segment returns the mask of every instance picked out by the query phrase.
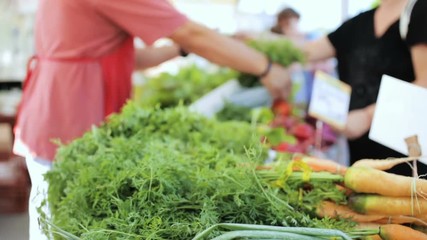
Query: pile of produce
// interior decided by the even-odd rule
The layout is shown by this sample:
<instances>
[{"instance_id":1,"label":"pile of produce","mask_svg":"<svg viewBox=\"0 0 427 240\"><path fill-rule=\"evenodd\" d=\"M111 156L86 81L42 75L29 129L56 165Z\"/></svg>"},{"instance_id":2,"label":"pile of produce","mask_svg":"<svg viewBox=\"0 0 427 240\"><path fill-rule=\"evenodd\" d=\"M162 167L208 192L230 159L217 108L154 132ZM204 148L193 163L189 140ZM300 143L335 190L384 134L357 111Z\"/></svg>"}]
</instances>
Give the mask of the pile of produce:
<instances>
[{"instance_id":1,"label":"pile of produce","mask_svg":"<svg viewBox=\"0 0 427 240\"><path fill-rule=\"evenodd\" d=\"M304 53L298 48L289 40L285 39L281 39L267 40L251 40L247 42L249 46L263 53L274 62L286 67L294 63L305 63L305 58ZM243 73L239 73L237 79L241 85L247 87L251 87L260 85L259 79L255 76L250 74Z\"/></svg>"},{"instance_id":2,"label":"pile of produce","mask_svg":"<svg viewBox=\"0 0 427 240\"><path fill-rule=\"evenodd\" d=\"M339 219L349 219L358 223L358 228L364 230L370 230L379 229L377 234L371 236L367 239L394 239L398 240L413 239L427 239L427 180L387 173L386 171L398 164L404 164L415 159L413 158L379 160L365 159L360 160L348 168L339 165L332 161L326 160L307 158L298 159L305 164L309 165L311 170L316 171L326 171L335 173L344 177L339 186L345 190L348 199L347 204L338 204L331 201L325 201L320 204L316 211L318 216ZM270 170L267 175L272 175Z\"/></svg>"},{"instance_id":3,"label":"pile of produce","mask_svg":"<svg viewBox=\"0 0 427 240\"><path fill-rule=\"evenodd\" d=\"M181 102L186 105L188 105L194 102L215 88L229 80L235 78L236 74L234 71L224 68L218 68L216 71L208 72L204 69L195 65L191 65L186 67L182 67L176 74L168 73L162 73L157 76L148 79L143 88L144 88L140 98L136 100L144 106L153 107L159 105L163 108L176 106Z\"/></svg>"},{"instance_id":4,"label":"pile of produce","mask_svg":"<svg viewBox=\"0 0 427 240\"><path fill-rule=\"evenodd\" d=\"M53 169L45 176L49 184L48 203L52 213L42 219L45 229L57 239L224 239L246 238L261 239L263 235L282 239L286 237L297 239L345 239L379 235L383 239L403 239L399 238L388 238L404 233L417 239L426 239L426 235L422 233L426 226L426 180L416 180L383 172L395 164L412 159L381 161L364 160L349 168L330 161L295 155L292 159L283 154L271 164L265 164L266 149L252 125L242 122L219 122L188 111L185 107L144 109L130 102L119 115L113 115L104 125L93 129L82 137L59 149Z\"/></svg>"},{"instance_id":5,"label":"pile of produce","mask_svg":"<svg viewBox=\"0 0 427 240\"><path fill-rule=\"evenodd\" d=\"M316 129L316 124L317 120L305 114L305 109L298 108L298 107L287 102L279 100L274 102L272 109L274 113L274 118L271 123L272 127L285 129L286 134L294 137L294 141L289 141L280 143L272 147L278 152L301 153L309 154L313 151L317 141L320 146L319 150L323 151L335 143L337 139L337 135L330 126L324 123L322 129L317 132Z\"/></svg>"},{"instance_id":6,"label":"pile of produce","mask_svg":"<svg viewBox=\"0 0 427 240\"><path fill-rule=\"evenodd\" d=\"M240 106L226 101L223 107L220 111L215 114L216 119L220 121L241 121L249 123L252 121L252 108L244 106Z\"/></svg>"},{"instance_id":7,"label":"pile of produce","mask_svg":"<svg viewBox=\"0 0 427 240\"><path fill-rule=\"evenodd\" d=\"M316 206L324 200L329 200L342 204L346 203L344 192L336 188L334 182L343 178L329 173L315 173L308 179L300 172L291 172L286 179L287 187L280 191L259 173L257 169L263 162L266 157L266 150L250 125L242 122L218 122L190 112L184 107L164 109L142 109L133 104L128 104L120 115L114 115L102 126L93 129L82 137L59 149L53 170L45 176L50 185L48 202L51 209L51 218L45 219L52 232L75 235L74 239L191 239L204 230L221 223L230 223L338 229L348 231L353 225L350 221L325 218L319 219L315 216ZM223 232L215 229L203 239L209 239ZM61 235L55 234L55 238L61 239Z\"/></svg>"},{"instance_id":8,"label":"pile of produce","mask_svg":"<svg viewBox=\"0 0 427 240\"><path fill-rule=\"evenodd\" d=\"M254 112L259 111L263 112L264 116L269 121L263 122L269 125L267 126L262 126L270 131L280 132L281 137L273 139L269 138L269 144L271 148L279 152L288 153L300 153L309 154L314 150L316 137L319 139L322 151L326 150L336 142L337 136L334 132L328 125L324 124L321 132L316 132L316 119L307 116L304 109L302 109L297 106L282 100L275 100L269 111L267 107L255 109L242 106L234 105L230 103L225 104L224 108L216 114L216 118L221 121L237 121L252 122L254 116ZM268 134L270 133L265 131L261 134Z\"/></svg>"}]
</instances>

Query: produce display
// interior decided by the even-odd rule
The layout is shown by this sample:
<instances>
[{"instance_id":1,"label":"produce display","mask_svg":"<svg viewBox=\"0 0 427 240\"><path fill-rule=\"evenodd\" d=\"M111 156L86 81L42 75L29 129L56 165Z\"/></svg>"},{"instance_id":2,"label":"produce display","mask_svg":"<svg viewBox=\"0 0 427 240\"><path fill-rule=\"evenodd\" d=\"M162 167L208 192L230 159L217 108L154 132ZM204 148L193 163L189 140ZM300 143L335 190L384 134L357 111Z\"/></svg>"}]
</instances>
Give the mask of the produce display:
<instances>
[{"instance_id":1,"label":"produce display","mask_svg":"<svg viewBox=\"0 0 427 240\"><path fill-rule=\"evenodd\" d=\"M207 93L229 80L235 78L236 72L226 68L219 68L215 71L209 72L202 68L195 65L188 65L190 66L182 67L176 74L168 73L162 73L157 76L149 78L143 87L143 91L140 98L136 100L144 106L152 107L159 105L163 108L176 106L181 102L186 105L193 103Z\"/></svg>"},{"instance_id":2,"label":"produce display","mask_svg":"<svg viewBox=\"0 0 427 240\"><path fill-rule=\"evenodd\" d=\"M412 158L398 159L378 160L366 159L360 160L350 167L346 169L340 167L340 171L344 178L344 185L348 192L348 204L344 205L327 202L322 203L318 210L318 215L322 217L341 218L346 218L351 219L359 223L360 228L380 229L375 239L427 239L427 201L425 200L427 196L427 180L423 179L419 179L383 172L396 165L415 160ZM336 167L331 167L329 171L335 171Z\"/></svg>"},{"instance_id":3,"label":"produce display","mask_svg":"<svg viewBox=\"0 0 427 240\"><path fill-rule=\"evenodd\" d=\"M280 127L285 129L288 135L295 137L295 141L291 142L284 142L272 147L279 152L302 153L309 154L314 150L316 143L316 137L318 142L321 145L319 150L323 151L334 144L337 139L337 135L328 125L324 124L320 132L316 132L316 120L306 114L306 110L287 102L279 100L280 101L275 101L272 107L275 116L270 126L278 128Z\"/></svg>"},{"instance_id":4,"label":"produce display","mask_svg":"<svg viewBox=\"0 0 427 240\"><path fill-rule=\"evenodd\" d=\"M390 174L382 171L413 158L383 161L361 160L357 165L349 167L341 166L333 161L307 157L303 155L280 155L275 161L268 164L264 163L267 149L253 125L242 122L221 122L192 113L182 106L165 109L156 108L144 109L131 102L123 110L121 114L112 116L101 126L93 129L68 145L60 147L53 169L45 176L49 184L48 203L51 209L51 217L45 216L41 221L46 229L57 239L239 239L243 238L260 239L265 236L282 239L289 237L296 239L356 239L378 235L387 240L403 231L418 237L427 237L422 231L427 227L425 195L427 181L419 179L414 186L409 178ZM384 181L400 188L393 191Z\"/></svg>"},{"instance_id":5,"label":"produce display","mask_svg":"<svg viewBox=\"0 0 427 240\"><path fill-rule=\"evenodd\" d=\"M239 122L220 122L205 118L189 111L183 107L164 109L142 109L133 104L128 104L120 115L113 115L105 124L92 130L68 145L60 147L53 170L45 176L50 185L48 202L51 209L51 218L45 220L52 232L61 232L63 236L70 233L77 239L191 239L204 230L219 223L230 223L338 229L348 232L354 224L347 220L323 218L319 220L315 215L315 208L321 202L327 199L340 203L345 203L345 196L342 190L336 188L334 182L343 178L329 173L313 173L308 181L301 172L291 172L285 181L287 187L277 188L257 170L266 158L266 149L250 124ZM219 235L222 231L214 230L206 239ZM61 239L61 235L55 234L56 239Z\"/></svg>"},{"instance_id":6,"label":"produce display","mask_svg":"<svg viewBox=\"0 0 427 240\"><path fill-rule=\"evenodd\" d=\"M280 100L276 100L271 107L270 110L265 110L269 108L263 108L264 114L266 114L265 111L270 111L270 116L267 123L270 129L274 129L278 132L281 128L282 133L281 141L270 142L271 148L279 152L290 153L300 153L309 154L314 150L316 137L320 138L321 150L326 150L336 142L337 136L335 132L327 125L325 123L321 132L316 132L315 123L316 125L316 120L307 116L304 109L285 101ZM227 103L222 110L216 114L216 118L221 121L237 121L252 122L254 109L247 107L234 105L230 103Z\"/></svg>"}]
</instances>

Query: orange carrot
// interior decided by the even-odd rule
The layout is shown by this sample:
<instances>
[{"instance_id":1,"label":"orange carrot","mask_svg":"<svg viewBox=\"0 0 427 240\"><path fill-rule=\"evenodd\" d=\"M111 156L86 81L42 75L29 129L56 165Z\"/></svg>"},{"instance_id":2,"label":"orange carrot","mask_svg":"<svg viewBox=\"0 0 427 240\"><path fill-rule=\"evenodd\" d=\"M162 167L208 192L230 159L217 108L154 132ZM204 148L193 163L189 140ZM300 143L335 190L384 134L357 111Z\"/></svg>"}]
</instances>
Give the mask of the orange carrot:
<instances>
[{"instance_id":1,"label":"orange carrot","mask_svg":"<svg viewBox=\"0 0 427 240\"><path fill-rule=\"evenodd\" d=\"M389 216L398 215L402 215L415 216L419 215L422 216L427 214L427 200L419 198L418 199L407 197L392 197L377 195L354 195L349 198L349 207L359 213L370 214L376 214Z\"/></svg>"},{"instance_id":2,"label":"orange carrot","mask_svg":"<svg viewBox=\"0 0 427 240\"><path fill-rule=\"evenodd\" d=\"M302 161L308 165L312 170L317 172L320 171L324 171L332 173L335 173L343 175L345 174L347 167L336 162L331 160L317 158L309 157L303 156L305 157L297 158L299 159L294 159L294 161Z\"/></svg>"},{"instance_id":3,"label":"orange carrot","mask_svg":"<svg viewBox=\"0 0 427 240\"><path fill-rule=\"evenodd\" d=\"M407 197L413 196L415 192L420 196L427 195L427 180L423 179L417 179L410 177L398 175L367 167L349 167L346 172L344 182L345 186L356 192L363 193L374 193L386 196Z\"/></svg>"},{"instance_id":4,"label":"orange carrot","mask_svg":"<svg viewBox=\"0 0 427 240\"><path fill-rule=\"evenodd\" d=\"M356 222L374 222L374 221L383 219L385 217L382 215L363 215L356 212L349 208L349 207L342 205L335 204L334 202L328 201L324 201L317 207L316 212L317 216L322 217L349 219Z\"/></svg>"},{"instance_id":5,"label":"orange carrot","mask_svg":"<svg viewBox=\"0 0 427 240\"><path fill-rule=\"evenodd\" d=\"M383 240L427 240L427 235L421 232L405 226L396 224L385 224L387 225L382 225L380 228L380 235Z\"/></svg>"},{"instance_id":6,"label":"orange carrot","mask_svg":"<svg viewBox=\"0 0 427 240\"><path fill-rule=\"evenodd\" d=\"M421 219L417 217L406 216L402 215L397 215L391 216L379 214L361 214L344 205L339 205L329 201L324 201L317 207L316 212L317 216L322 217L327 217L337 219L348 219L354 221L358 223L358 228L364 227L375 228L382 224L415 224L415 225L427 227L427 223Z\"/></svg>"},{"instance_id":7,"label":"orange carrot","mask_svg":"<svg viewBox=\"0 0 427 240\"><path fill-rule=\"evenodd\" d=\"M365 240L382 240L381 236L377 235L370 235L368 236L363 237L360 239Z\"/></svg>"},{"instance_id":8,"label":"orange carrot","mask_svg":"<svg viewBox=\"0 0 427 240\"><path fill-rule=\"evenodd\" d=\"M388 170L397 165L415 160L416 160L420 157L410 157L408 158L400 158L380 159L362 159L355 162L352 166L353 167L367 167L374 168L380 170Z\"/></svg>"},{"instance_id":9,"label":"orange carrot","mask_svg":"<svg viewBox=\"0 0 427 240\"><path fill-rule=\"evenodd\" d=\"M411 216L399 215L397 216L389 216L384 218L380 220L375 221L374 223L383 224L413 224L419 226L427 227L427 222L417 216Z\"/></svg>"}]
</instances>

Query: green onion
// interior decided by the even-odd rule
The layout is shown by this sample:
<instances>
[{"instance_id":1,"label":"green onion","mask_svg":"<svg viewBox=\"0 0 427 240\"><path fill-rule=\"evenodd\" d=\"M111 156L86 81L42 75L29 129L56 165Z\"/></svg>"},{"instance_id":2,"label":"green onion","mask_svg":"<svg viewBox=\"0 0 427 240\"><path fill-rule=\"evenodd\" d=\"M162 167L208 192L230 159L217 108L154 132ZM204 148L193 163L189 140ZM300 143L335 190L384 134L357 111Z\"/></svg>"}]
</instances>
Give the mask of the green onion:
<instances>
[{"instance_id":1,"label":"green onion","mask_svg":"<svg viewBox=\"0 0 427 240\"><path fill-rule=\"evenodd\" d=\"M343 239L351 239L350 237L341 231L332 229L311 228L301 227L283 227L262 225L246 224L237 224L223 223L214 225L200 233L192 240L197 240L202 239L209 235L213 230L220 228L235 231L243 230L256 231L266 231L272 233L272 232L279 233L286 233L301 234L306 236L317 237L340 237ZM230 238L223 238L226 239L232 239Z\"/></svg>"},{"instance_id":2,"label":"green onion","mask_svg":"<svg viewBox=\"0 0 427 240\"><path fill-rule=\"evenodd\" d=\"M242 231L235 231L229 232L214 238L211 240L228 240L232 239L246 237L246 238L267 239L276 239L297 240L322 240L322 238L319 238L305 235L286 232L266 231L248 230L244 230Z\"/></svg>"}]
</instances>

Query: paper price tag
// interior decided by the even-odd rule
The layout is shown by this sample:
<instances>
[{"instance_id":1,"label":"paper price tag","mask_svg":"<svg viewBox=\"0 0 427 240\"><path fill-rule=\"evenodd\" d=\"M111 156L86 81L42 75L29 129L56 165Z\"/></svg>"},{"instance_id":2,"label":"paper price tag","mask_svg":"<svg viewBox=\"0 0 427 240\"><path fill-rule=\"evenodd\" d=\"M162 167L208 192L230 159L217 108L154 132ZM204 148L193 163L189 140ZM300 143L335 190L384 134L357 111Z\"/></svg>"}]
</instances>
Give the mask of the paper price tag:
<instances>
[{"instance_id":1,"label":"paper price tag","mask_svg":"<svg viewBox=\"0 0 427 240\"><path fill-rule=\"evenodd\" d=\"M418 86L389 76L383 75L377 100L373 121L371 126L369 138L379 143L403 154L408 154L408 149L404 139L416 135L420 143L422 155L427 154L427 112L424 105L427 101L427 89ZM427 164L427 159L419 159L425 164Z\"/></svg>"},{"instance_id":2,"label":"paper price tag","mask_svg":"<svg viewBox=\"0 0 427 240\"><path fill-rule=\"evenodd\" d=\"M345 128L348 114L351 92L351 87L337 79L327 74L320 71L317 71L314 78L313 87L309 108L308 114L332 126L337 129L342 130Z\"/></svg>"}]
</instances>

